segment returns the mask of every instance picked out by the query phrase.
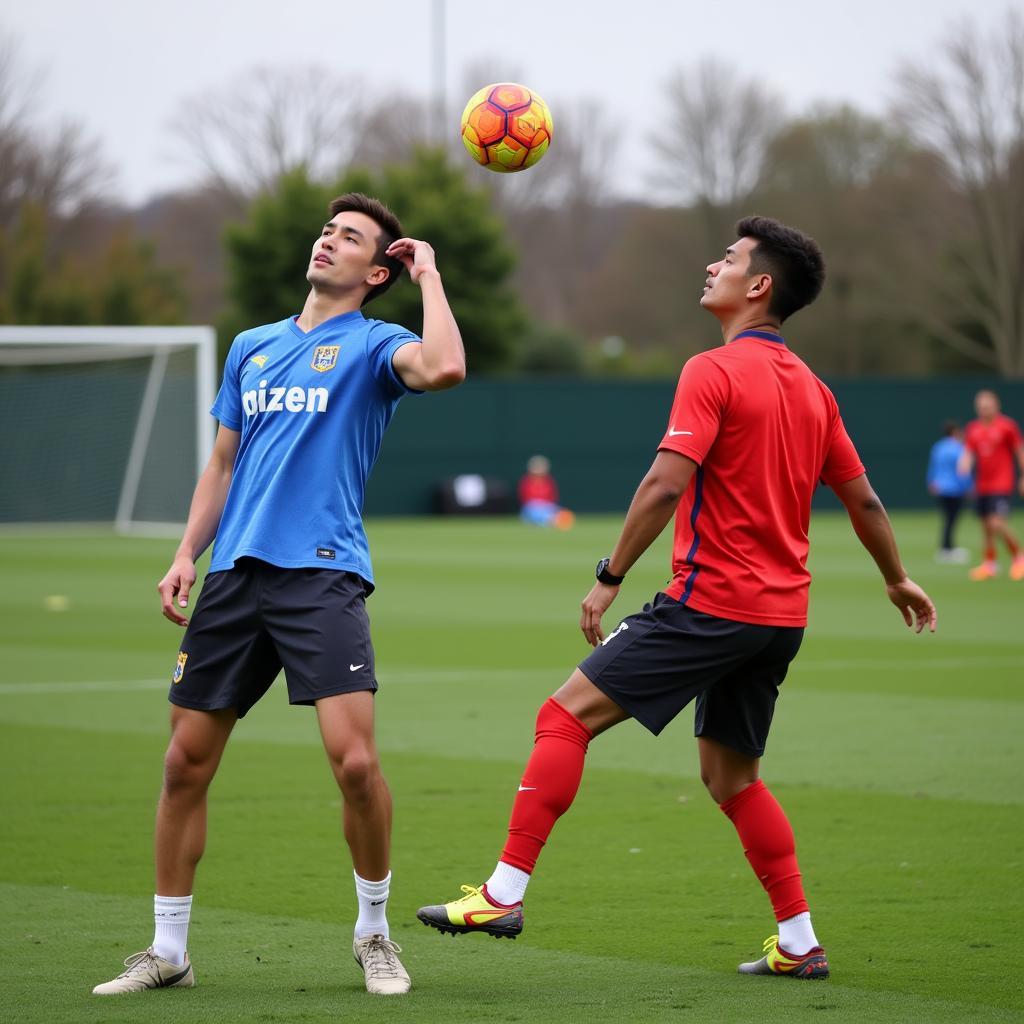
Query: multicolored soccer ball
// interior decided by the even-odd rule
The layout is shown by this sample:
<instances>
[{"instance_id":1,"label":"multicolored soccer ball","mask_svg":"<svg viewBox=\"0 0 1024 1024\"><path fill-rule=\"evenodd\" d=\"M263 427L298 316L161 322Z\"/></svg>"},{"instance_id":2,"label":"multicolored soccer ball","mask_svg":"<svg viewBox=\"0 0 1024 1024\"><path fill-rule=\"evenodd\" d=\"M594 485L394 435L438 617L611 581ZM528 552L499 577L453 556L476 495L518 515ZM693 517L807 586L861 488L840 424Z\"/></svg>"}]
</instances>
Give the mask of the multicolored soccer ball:
<instances>
[{"instance_id":1,"label":"multicolored soccer ball","mask_svg":"<svg viewBox=\"0 0 1024 1024\"><path fill-rule=\"evenodd\" d=\"M466 106L461 119L461 137L466 148L477 162L491 170L503 173L518 171L532 166L540 160L549 147L552 136L552 119L549 109L541 97L525 86L513 83L498 83L486 86L473 95Z\"/></svg>"}]
</instances>

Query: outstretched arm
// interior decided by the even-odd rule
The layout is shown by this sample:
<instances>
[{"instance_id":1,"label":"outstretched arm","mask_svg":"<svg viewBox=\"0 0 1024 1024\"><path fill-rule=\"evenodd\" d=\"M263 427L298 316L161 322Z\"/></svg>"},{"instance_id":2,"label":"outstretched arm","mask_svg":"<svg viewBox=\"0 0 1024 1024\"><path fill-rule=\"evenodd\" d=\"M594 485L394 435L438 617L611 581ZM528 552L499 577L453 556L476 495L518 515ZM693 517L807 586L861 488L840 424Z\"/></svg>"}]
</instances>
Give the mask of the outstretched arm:
<instances>
[{"instance_id":1,"label":"outstretched arm","mask_svg":"<svg viewBox=\"0 0 1024 1024\"><path fill-rule=\"evenodd\" d=\"M661 449L639 486L630 505L620 536L610 557L608 572L623 577L660 534L673 515L697 468L695 461L675 452ZM582 603L580 627L591 646L595 646L605 638L601 626L601 617L619 593L619 587L597 582Z\"/></svg>"},{"instance_id":2,"label":"outstretched arm","mask_svg":"<svg viewBox=\"0 0 1024 1024\"><path fill-rule=\"evenodd\" d=\"M880 500L871 487L866 475L862 474L833 488L845 507L856 535L875 561L885 581L888 598L900 609L907 626L915 626L919 634L927 624L933 633L937 624L936 608L928 595L908 577L901 562L890 521Z\"/></svg>"},{"instance_id":3,"label":"outstretched arm","mask_svg":"<svg viewBox=\"0 0 1024 1024\"><path fill-rule=\"evenodd\" d=\"M175 597L180 608L187 607L189 592L196 579L195 561L214 539L223 511L233 472L234 461L239 447L240 433L220 425L213 453L198 482L193 495L186 528L172 565L157 587L160 594L163 615L176 624L186 626L189 620L174 607Z\"/></svg>"},{"instance_id":4,"label":"outstretched arm","mask_svg":"<svg viewBox=\"0 0 1024 1024\"><path fill-rule=\"evenodd\" d=\"M404 345L394 353L393 366L405 385L416 390L443 390L460 384L466 376L465 354L459 329L448 303L432 247L426 242L409 238L395 240L387 251L389 256L400 260L406 267L413 282L420 286L423 305L422 344Z\"/></svg>"}]
</instances>

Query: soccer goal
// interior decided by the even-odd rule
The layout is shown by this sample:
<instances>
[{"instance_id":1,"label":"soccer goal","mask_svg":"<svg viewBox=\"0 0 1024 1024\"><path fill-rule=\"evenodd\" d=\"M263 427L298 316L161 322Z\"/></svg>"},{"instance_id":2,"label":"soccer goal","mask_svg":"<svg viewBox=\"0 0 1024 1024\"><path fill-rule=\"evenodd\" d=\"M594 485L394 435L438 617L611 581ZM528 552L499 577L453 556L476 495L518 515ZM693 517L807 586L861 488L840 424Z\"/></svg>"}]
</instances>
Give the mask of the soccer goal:
<instances>
[{"instance_id":1,"label":"soccer goal","mask_svg":"<svg viewBox=\"0 0 1024 1024\"><path fill-rule=\"evenodd\" d=\"M0 523L114 523L118 531L163 533L185 522L194 485L212 450L215 422L209 413L216 387L216 339L212 327L63 327L0 327L0 436L4 441L0 464Z\"/></svg>"}]
</instances>

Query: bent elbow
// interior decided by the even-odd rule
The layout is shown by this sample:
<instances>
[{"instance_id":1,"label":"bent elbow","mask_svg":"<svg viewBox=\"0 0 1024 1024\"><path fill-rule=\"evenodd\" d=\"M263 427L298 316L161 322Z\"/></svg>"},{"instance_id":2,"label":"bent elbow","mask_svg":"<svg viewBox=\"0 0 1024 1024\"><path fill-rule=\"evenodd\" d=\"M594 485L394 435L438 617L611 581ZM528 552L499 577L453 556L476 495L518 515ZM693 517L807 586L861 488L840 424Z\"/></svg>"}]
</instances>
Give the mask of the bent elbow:
<instances>
[{"instance_id":1,"label":"bent elbow","mask_svg":"<svg viewBox=\"0 0 1024 1024\"><path fill-rule=\"evenodd\" d=\"M457 386L465 380L466 374L466 369L463 362L442 367L435 371L430 377L427 383L427 390L444 390Z\"/></svg>"}]
</instances>

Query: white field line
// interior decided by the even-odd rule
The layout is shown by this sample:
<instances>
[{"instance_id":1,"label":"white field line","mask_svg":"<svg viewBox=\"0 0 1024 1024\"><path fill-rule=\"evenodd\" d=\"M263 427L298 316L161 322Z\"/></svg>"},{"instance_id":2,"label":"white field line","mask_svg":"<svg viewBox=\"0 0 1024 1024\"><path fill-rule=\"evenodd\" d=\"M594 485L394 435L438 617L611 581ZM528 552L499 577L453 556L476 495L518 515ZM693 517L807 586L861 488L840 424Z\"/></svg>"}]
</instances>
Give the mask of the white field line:
<instances>
[{"instance_id":1,"label":"white field line","mask_svg":"<svg viewBox=\"0 0 1024 1024\"><path fill-rule=\"evenodd\" d=\"M803 673L894 668L904 672L943 669L979 669L987 667L1014 666L1024 667L1024 653L1020 656L961 657L955 658L924 658L907 661L900 659L797 659L792 668ZM479 681L513 681L525 678L546 677L557 684L572 671L564 665L556 668L504 669L483 668L473 669L393 669L378 673L382 683L388 685L395 683L433 683ZM169 677L164 679L40 682L20 682L0 683L0 697L6 696L81 693L115 693L166 689L170 684Z\"/></svg>"}]
</instances>

